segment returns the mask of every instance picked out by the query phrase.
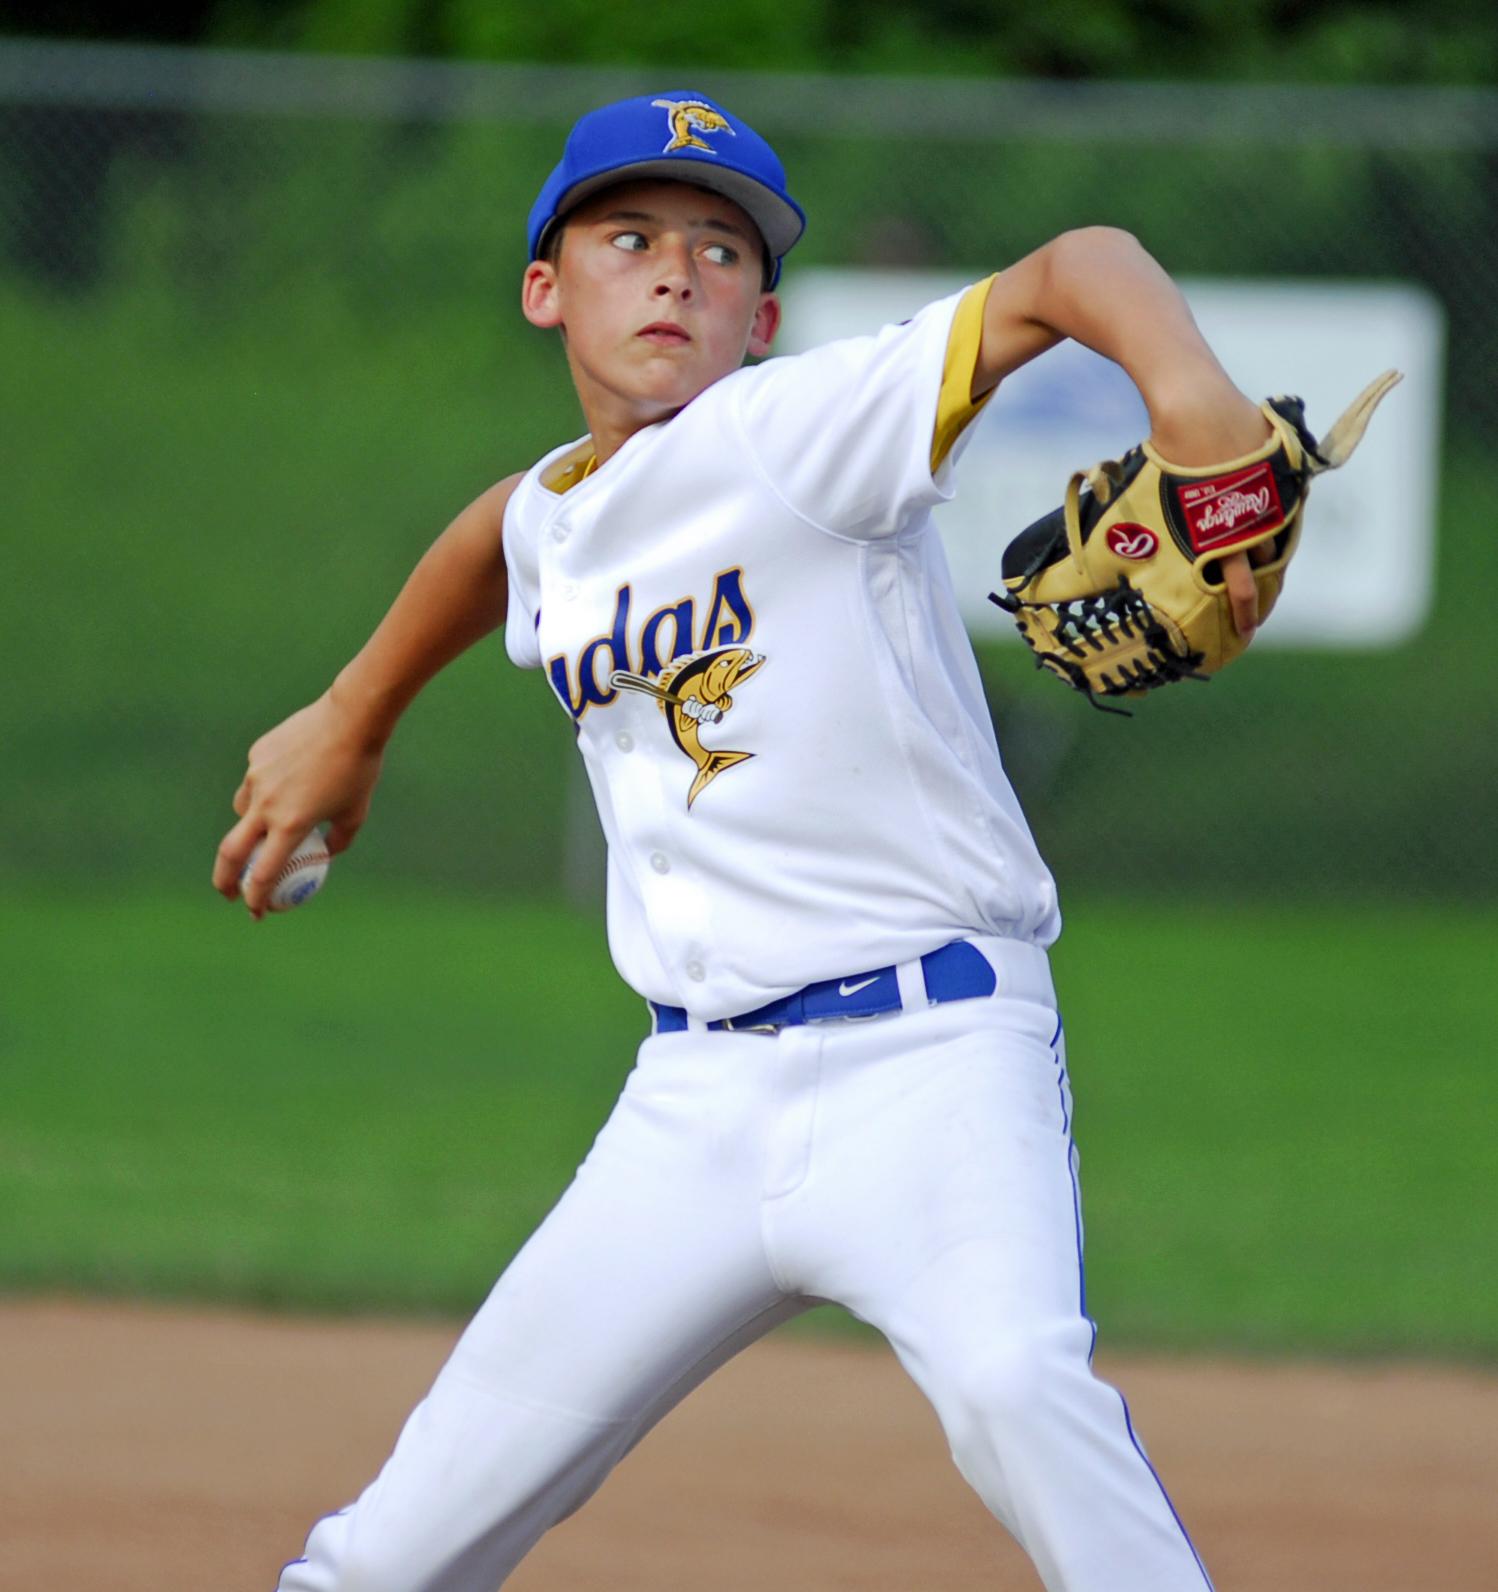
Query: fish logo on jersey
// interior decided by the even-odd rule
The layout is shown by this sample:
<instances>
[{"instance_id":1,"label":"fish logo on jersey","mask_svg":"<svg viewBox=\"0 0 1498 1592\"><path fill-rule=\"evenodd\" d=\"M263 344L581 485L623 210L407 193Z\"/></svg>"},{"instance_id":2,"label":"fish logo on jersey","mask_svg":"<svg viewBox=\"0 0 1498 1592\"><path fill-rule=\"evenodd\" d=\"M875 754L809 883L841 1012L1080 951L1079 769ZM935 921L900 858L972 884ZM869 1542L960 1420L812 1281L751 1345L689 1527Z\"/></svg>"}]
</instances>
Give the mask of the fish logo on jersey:
<instances>
[{"instance_id":1,"label":"fish logo on jersey","mask_svg":"<svg viewBox=\"0 0 1498 1592\"><path fill-rule=\"evenodd\" d=\"M670 154L684 148L692 148L716 154L716 149L695 134L727 132L731 137L737 135L723 114L701 100L676 100L658 99L651 102L653 107L667 110L671 136L662 153Z\"/></svg>"},{"instance_id":2,"label":"fish logo on jersey","mask_svg":"<svg viewBox=\"0 0 1498 1592\"><path fill-rule=\"evenodd\" d=\"M621 670L611 673L610 683L614 688L639 692L654 698L667 718L671 734L678 748L692 760L697 770L687 798L688 810L705 787L722 772L754 757L754 752L706 748L701 741L701 727L720 723L733 704L732 690L753 675L765 661L765 656L738 645L676 658L653 680L641 674Z\"/></svg>"}]
</instances>

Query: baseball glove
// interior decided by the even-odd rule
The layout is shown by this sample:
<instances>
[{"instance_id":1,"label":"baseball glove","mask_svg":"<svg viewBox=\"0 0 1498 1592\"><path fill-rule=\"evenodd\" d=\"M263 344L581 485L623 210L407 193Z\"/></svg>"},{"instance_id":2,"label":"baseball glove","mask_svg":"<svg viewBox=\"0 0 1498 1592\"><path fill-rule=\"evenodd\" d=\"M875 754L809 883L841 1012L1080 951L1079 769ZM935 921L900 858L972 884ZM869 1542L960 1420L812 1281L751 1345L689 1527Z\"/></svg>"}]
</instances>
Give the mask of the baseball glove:
<instances>
[{"instance_id":1,"label":"baseball glove","mask_svg":"<svg viewBox=\"0 0 1498 1592\"><path fill-rule=\"evenodd\" d=\"M1276 396L1260 406L1273 431L1260 450L1207 468L1176 468L1144 441L1123 456L1071 476L1063 506L1030 525L1007 547L1002 566L1004 591L989 596L1013 616L1039 667L1052 672L1106 711L1127 712L1101 699L1138 695L1181 679L1206 679L1237 657L1247 645L1234 626L1220 558L1272 542L1272 557L1253 567L1261 619L1267 616L1281 590L1287 565L1297 550L1309 484L1316 475L1344 464L1354 451L1378 402L1402 377L1391 369L1366 387L1319 444L1306 427L1302 399Z\"/></svg>"}]
</instances>

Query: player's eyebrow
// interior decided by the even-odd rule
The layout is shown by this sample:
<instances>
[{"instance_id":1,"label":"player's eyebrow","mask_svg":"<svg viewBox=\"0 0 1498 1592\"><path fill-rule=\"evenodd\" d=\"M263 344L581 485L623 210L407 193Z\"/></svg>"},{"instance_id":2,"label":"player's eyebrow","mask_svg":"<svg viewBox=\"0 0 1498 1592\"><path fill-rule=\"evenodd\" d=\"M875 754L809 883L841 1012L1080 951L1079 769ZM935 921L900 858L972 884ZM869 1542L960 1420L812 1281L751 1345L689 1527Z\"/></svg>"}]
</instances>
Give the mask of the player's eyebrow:
<instances>
[{"instance_id":1,"label":"player's eyebrow","mask_svg":"<svg viewBox=\"0 0 1498 1592\"><path fill-rule=\"evenodd\" d=\"M621 222L639 222L659 224L662 217L652 213L634 210L620 209L608 213L599 219L604 223ZM721 231L747 242L750 238L744 229L727 220L711 217L693 224L701 228Z\"/></svg>"}]
</instances>

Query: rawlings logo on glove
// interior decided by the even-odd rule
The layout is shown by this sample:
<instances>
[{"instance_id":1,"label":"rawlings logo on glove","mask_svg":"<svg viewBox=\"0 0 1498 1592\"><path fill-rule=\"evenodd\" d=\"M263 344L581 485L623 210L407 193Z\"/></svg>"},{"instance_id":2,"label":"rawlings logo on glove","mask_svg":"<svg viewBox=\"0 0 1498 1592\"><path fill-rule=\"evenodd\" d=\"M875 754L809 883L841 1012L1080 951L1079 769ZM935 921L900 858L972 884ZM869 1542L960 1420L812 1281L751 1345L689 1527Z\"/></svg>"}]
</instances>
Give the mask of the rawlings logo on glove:
<instances>
[{"instance_id":1,"label":"rawlings logo on glove","mask_svg":"<svg viewBox=\"0 0 1498 1592\"><path fill-rule=\"evenodd\" d=\"M1107 541L1111 550L1121 558L1132 560L1142 560L1153 556L1159 545L1158 537L1146 527L1132 524L1122 524L1112 527L1107 533Z\"/></svg>"},{"instance_id":2,"label":"rawlings logo on glove","mask_svg":"<svg viewBox=\"0 0 1498 1592\"><path fill-rule=\"evenodd\" d=\"M1302 399L1276 396L1260 406L1273 431L1267 442L1250 455L1207 468L1179 468L1164 459L1147 443L1070 478L1064 504L1017 536L1003 555L1003 591L989 597L1011 614L1038 663L1107 711L1124 712L1099 699L1136 695L1183 678L1205 679L1240 655L1247 643L1236 629L1220 565L1221 556L1273 544L1252 564L1260 617L1269 615L1297 546L1310 480L1342 465L1356 449L1375 407L1402 376L1392 369L1368 385L1319 444L1306 426Z\"/></svg>"}]
</instances>

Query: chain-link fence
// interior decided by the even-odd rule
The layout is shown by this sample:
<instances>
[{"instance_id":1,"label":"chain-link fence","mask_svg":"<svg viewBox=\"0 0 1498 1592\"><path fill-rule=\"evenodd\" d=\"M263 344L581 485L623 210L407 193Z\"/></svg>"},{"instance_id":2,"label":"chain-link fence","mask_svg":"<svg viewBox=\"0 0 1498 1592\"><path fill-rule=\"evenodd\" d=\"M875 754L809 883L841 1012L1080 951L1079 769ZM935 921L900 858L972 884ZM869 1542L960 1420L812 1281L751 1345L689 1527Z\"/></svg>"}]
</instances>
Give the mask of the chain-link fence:
<instances>
[{"instance_id":1,"label":"chain-link fence","mask_svg":"<svg viewBox=\"0 0 1498 1592\"><path fill-rule=\"evenodd\" d=\"M572 118L600 99L662 87L636 74L9 44L0 45L0 463L5 492L4 872L13 879L203 871L252 736L316 693L367 632L423 546L482 487L582 429L558 350L516 308L525 214ZM1352 894L1489 894L1498 880L1494 708L1498 663L1484 620L1498 594L1495 358L1498 354L1498 94L750 78L710 73L691 88L721 96L776 142L813 223L792 265L907 264L987 273L1069 226L1103 221L1131 228L1175 274L1404 280L1436 294L1452 328L1443 437L1435 617L1414 642L1388 652L1265 651L1212 685L1152 700L1132 722L1108 719L1035 677L1017 648L984 649L982 661L1007 758L1042 843L1064 883ZM539 679L514 676L490 643L436 682L399 734L377 810L383 840L362 847L367 869L411 879L546 891L565 878L575 792L570 728ZM1369 373L1383 363L1370 326Z\"/></svg>"}]
</instances>

